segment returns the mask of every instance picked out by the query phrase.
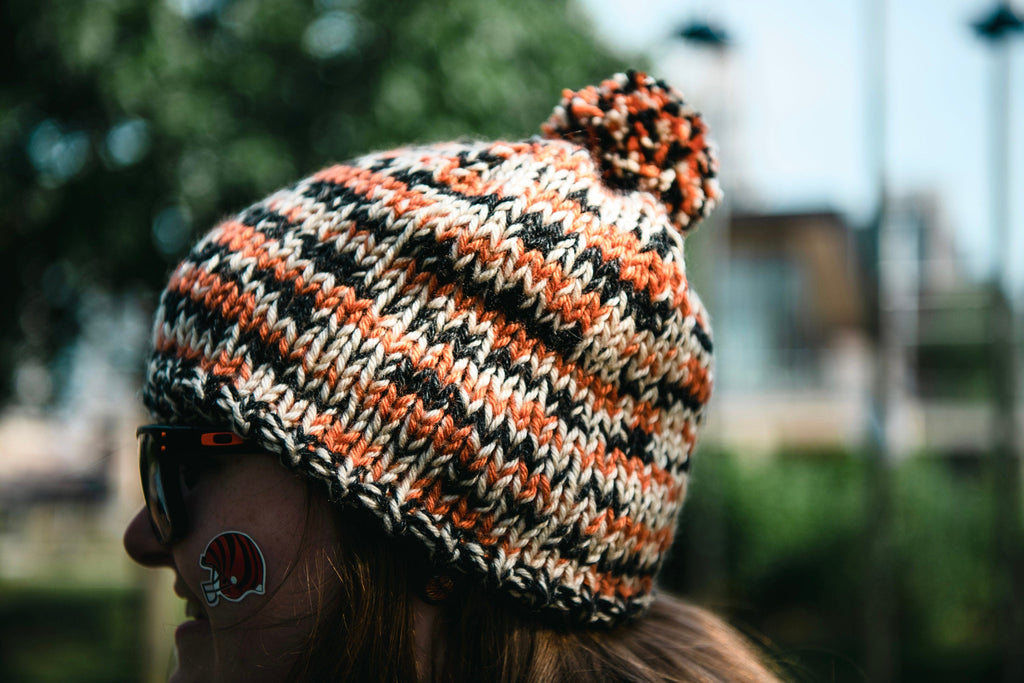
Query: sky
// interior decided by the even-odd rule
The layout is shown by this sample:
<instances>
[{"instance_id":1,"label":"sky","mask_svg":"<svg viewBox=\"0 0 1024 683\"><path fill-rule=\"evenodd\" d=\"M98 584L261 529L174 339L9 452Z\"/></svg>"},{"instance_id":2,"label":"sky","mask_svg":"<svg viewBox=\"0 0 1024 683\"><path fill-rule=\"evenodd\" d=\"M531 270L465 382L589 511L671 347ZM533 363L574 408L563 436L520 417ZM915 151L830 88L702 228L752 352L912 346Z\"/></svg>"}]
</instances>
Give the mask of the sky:
<instances>
[{"instance_id":1,"label":"sky","mask_svg":"<svg viewBox=\"0 0 1024 683\"><path fill-rule=\"evenodd\" d=\"M765 210L838 209L858 225L866 221L875 206L878 184L877 159L883 146L889 196L927 193L938 199L941 225L954 237L966 271L978 279L990 273L996 253L993 221L991 93L993 51L973 34L970 24L995 8L995 0L888 0L884 5L886 79L883 98L872 96L868 54L881 43L877 22L869 33L869 0L581 0L599 34L611 47L648 57L653 73L681 89L719 131L723 182L736 205ZM1024 292L1024 33L1011 40L1010 226L1012 233L1010 278L1019 298ZM723 56L715 57L671 39L673 30L696 19L724 27L731 41ZM884 100L884 145L879 144L877 117L870 111Z\"/></svg>"}]
</instances>

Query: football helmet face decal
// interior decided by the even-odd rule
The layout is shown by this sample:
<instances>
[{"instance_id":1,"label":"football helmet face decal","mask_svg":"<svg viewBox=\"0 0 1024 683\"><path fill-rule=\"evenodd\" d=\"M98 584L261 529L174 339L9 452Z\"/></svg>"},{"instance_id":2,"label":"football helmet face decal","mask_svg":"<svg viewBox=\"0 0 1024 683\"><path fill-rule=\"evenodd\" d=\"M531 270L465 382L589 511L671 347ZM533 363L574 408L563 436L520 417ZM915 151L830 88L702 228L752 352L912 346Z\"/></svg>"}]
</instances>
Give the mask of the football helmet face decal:
<instances>
[{"instance_id":1,"label":"football helmet face decal","mask_svg":"<svg viewBox=\"0 0 1024 683\"><path fill-rule=\"evenodd\" d=\"M209 580L202 583L205 600L209 606L217 605L221 597L237 603L250 594L261 595L265 593L266 569L263 554L254 540L245 533L234 531L228 531L215 536L208 544L200 558L200 566L210 571Z\"/></svg>"}]
</instances>

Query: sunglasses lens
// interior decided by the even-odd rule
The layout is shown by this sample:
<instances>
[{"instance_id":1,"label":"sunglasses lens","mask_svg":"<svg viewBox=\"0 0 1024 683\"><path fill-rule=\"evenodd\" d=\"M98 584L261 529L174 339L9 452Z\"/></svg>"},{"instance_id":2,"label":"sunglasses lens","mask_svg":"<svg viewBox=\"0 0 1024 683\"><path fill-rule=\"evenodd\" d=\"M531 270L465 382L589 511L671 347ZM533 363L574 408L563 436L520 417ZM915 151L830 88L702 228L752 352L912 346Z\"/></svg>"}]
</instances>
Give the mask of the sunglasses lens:
<instances>
[{"instance_id":1,"label":"sunglasses lens","mask_svg":"<svg viewBox=\"0 0 1024 683\"><path fill-rule=\"evenodd\" d=\"M165 487L166 477L157 454L159 447L157 440L147 434L142 434L139 442L140 452L140 467L142 476L144 495L154 533L161 543L168 543L173 538L173 527L168 502L168 497Z\"/></svg>"}]
</instances>

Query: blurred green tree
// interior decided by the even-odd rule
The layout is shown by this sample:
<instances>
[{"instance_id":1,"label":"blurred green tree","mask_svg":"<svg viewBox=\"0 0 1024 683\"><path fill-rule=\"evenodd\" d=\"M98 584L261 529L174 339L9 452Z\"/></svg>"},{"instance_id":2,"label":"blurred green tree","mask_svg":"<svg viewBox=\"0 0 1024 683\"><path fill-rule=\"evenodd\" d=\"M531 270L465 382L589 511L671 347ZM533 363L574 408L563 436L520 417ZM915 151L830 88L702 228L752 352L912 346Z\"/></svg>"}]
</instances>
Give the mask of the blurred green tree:
<instances>
[{"instance_id":1,"label":"blurred green tree","mask_svg":"<svg viewBox=\"0 0 1024 683\"><path fill-rule=\"evenodd\" d=\"M8 0L0 10L0 70L6 77L0 92L0 154L6 171L0 176L0 246L9 266L0 270L0 318L7 322L0 330L0 403L10 398L14 366L28 358L51 367L77 335L83 290L155 290L193 238L223 215L320 166L381 147L467 135L520 138L534 134L564 87L584 85L627 66L595 43L584 15L568 0L406 0L398 3L367 0L268 1L252 0L109 0L75 3L52 0Z\"/></svg>"}]
</instances>

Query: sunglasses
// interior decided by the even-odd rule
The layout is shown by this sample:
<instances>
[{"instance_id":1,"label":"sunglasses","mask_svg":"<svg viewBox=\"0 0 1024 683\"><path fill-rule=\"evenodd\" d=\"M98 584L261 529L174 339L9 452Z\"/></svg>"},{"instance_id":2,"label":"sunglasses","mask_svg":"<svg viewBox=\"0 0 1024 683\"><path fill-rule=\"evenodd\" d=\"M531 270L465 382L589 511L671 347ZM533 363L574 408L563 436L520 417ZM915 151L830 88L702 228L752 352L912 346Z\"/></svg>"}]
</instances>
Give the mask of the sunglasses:
<instances>
[{"instance_id":1,"label":"sunglasses","mask_svg":"<svg viewBox=\"0 0 1024 683\"><path fill-rule=\"evenodd\" d=\"M263 451L259 446L229 431L179 426L148 425L137 428L140 470L145 502L154 534L161 544L169 544L183 537L188 531L188 517L184 496L189 470L202 465L212 456L244 454Z\"/></svg>"}]
</instances>

